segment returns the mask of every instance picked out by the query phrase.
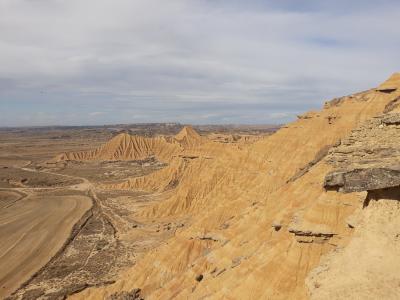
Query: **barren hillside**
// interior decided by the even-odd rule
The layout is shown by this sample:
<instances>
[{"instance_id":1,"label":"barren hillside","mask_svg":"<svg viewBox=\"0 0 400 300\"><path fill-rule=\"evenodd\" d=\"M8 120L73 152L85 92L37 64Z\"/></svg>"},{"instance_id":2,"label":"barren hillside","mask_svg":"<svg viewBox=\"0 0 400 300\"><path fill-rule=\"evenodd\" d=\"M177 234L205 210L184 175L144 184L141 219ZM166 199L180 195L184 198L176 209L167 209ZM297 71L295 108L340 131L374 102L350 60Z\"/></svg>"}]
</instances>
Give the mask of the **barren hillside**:
<instances>
[{"instance_id":1,"label":"barren hillside","mask_svg":"<svg viewBox=\"0 0 400 300\"><path fill-rule=\"evenodd\" d=\"M82 299L117 298L128 295L140 297L147 299L309 299L356 299L397 298L400 293L398 262L399 233L397 223L399 174L396 155L397 151L399 118L397 114L400 92L399 74L395 74L377 88L327 102L321 111L306 113L274 134L245 147L200 139L192 130L185 130L172 141L162 143L162 152L157 153L157 145L150 151L136 150L132 145L117 151L131 158L141 157L137 153L152 154L171 163L167 167L148 176L133 179L108 187L114 189L144 189L161 192L172 189L168 197L137 212L137 217L144 220L165 217L184 217L188 222L165 242L142 256L137 263L119 276L114 284L85 290L70 297ZM88 154L67 156L71 160L89 157L105 158L99 153L116 153L103 147Z\"/></svg>"},{"instance_id":2,"label":"barren hillside","mask_svg":"<svg viewBox=\"0 0 400 300\"><path fill-rule=\"evenodd\" d=\"M28 202L41 197L53 197L48 205L59 205L56 195L67 196L69 201L91 197L92 207L77 224L68 238L65 229L50 252L45 246L47 260L57 252L49 261L33 262L30 271L33 276L14 292L25 279L17 278L15 272L7 277L5 294L13 292L10 299L69 297L73 299L350 299L397 299L400 292L400 260L396 257L400 250L399 209L400 164L397 155L400 151L400 74L395 74L378 87L326 102L322 110L309 112L271 135L239 138L222 133L200 134L190 126L184 127L178 134L147 137L122 133L101 145L88 150L88 142L80 152L77 143L50 159L39 162L20 162L7 157L2 175L4 202L8 209L23 209L13 202L15 192L32 195ZM15 255L6 249L0 258L0 263L9 264L8 255ZM31 227L28 221L19 229L23 233ZM2 230L13 231L5 222ZM27 249L22 249L18 254L24 256ZM31 219L37 219L33 209Z\"/></svg>"}]
</instances>

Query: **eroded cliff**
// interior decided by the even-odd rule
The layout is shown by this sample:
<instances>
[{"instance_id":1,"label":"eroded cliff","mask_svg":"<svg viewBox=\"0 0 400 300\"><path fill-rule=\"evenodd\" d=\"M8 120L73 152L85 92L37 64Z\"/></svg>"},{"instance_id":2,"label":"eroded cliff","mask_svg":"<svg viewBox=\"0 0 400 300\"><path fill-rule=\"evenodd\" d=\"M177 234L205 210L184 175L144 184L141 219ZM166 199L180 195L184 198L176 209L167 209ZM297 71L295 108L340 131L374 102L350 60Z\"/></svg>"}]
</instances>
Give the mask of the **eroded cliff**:
<instances>
[{"instance_id":1,"label":"eroded cliff","mask_svg":"<svg viewBox=\"0 0 400 300\"><path fill-rule=\"evenodd\" d=\"M355 298L359 295L374 298L378 296L388 299L399 293L397 262L390 265L389 260L394 259L399 247L397 236L398 206L396 189L399 184L396 163L398 126L396 113L400 84L397 73L377 88L327 102L323 110L306 114L274 134L245 147L208 141L187 130L186 135L160 147L162 155L153 151L137 151L145 155L156 155L170 163L168 167L143 178L136 178L107 188L144 189L162 192L168 190L168 198L137 213L140 218L184 217L187 222L167 242L143 255L134 266L119 276L113 285L88 289L71 297L82 299L116 299L121 292L137 294L137 288L141 289L140 296L149 299L290 299ZM81 157L116 158L101 148ZM143 156L130 154L133 146L122 151L130 159ZM384 279L385 272L392 272L391 277ZM388 252L379 253L389 243ZM77 153L67 158L81 158ZM362 285L369 288L361 294Z\"/></svg>"}]
</instances>

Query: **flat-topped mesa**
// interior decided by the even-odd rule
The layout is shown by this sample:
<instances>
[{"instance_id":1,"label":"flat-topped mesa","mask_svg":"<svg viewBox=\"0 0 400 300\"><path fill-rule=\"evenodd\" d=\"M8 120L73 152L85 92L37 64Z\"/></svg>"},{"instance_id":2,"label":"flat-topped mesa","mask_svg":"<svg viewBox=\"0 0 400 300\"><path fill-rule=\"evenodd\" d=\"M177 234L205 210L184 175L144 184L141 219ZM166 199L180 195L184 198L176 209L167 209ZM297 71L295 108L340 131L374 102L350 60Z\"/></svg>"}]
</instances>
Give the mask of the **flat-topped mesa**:
<instances>
[{"instance_id":1,"label":"flat-topped mesa","mask_svg":"<svg viewBox=\"0 0 400 300\"><path fill-rule=\"evenodd\" d=\"M182 151L182 150L179 144L167 142L164 137L149 138L140 136L132 135L125 133L121 133L103 145L93 150L86 151L68 152L62 153L53 160L58 161L73 160L77 161L98 160L141 160L153 156L162 161L169 161L175 155Z\"/></svg>"},{"instance_id":2,"label":"flat-topped mesa","mask_svg":"<svg viewBox=\"0 0 400 300\"><path fill-rule=\"evenodd\" d=\"M391 75L390 78L377 87L377 91L385 92L386 93L390 93L399 89L400 89L400 73L395 73Z\"/></svg>"},{"instance_id":3,"label":"flat-topped mesa","mask_svg":"<svg viewBox=\"0 0 400 300\"><path fill-rule=\"evenodd\" d=\"M183 146L186 147L191 147L199 145L203 143L204 142L204 138L199 135L191 126L186 126L176 135L175 136L175 140Z\"/></svg>"}]
</instances>

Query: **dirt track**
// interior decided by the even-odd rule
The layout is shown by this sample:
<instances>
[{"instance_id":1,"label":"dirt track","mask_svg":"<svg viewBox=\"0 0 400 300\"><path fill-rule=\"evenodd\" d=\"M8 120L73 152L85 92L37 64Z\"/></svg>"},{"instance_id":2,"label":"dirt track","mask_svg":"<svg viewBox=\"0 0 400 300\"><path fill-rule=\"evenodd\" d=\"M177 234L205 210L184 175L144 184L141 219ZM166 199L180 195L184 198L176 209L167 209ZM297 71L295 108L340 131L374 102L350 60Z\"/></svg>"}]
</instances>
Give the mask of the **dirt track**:
<instances>
[{"instance_id":1,"label":"dirt track","mask_svg":"<svg viewBox=\"0 0 400 300\"><path fill-rule=\"evenodd\" d=\"M50 195L44 197L34 189L22 189L1 190L0 202L4 202L0 211L0 235L2 239L0 246L0 298L4 297L17 288L50 260L63 245L71 232L73 226L84 214L90 208L92 203L89 197L77 195L58 196ZM77 189L81 188L78 184Z\"/></svg>"},{"instance_id":2,"label":"dirt track","mask_svg":"<svg viewBox=\"0 0 400 300\"><path fill-rule=\"evenodd\" d=\"M126 179L126 176L142 176L160 169L161 165L156 161L73 163L55 165L43 163L49 154L43 150L33 153L37 147L21 147L21 153L16 153L14 148L0 150L0 234L2 242L0 246L0 299L13 299L62 298L88 287L106 285L114 282L121 270L133 265L137 258L173 235L176 229L183 226L183 222L172 222L168 219L136 219L136 212L147 206L164 199L166 195L160 193L152 194L141 191L110 191L99 188L99 183ZM46 139L47 150L55 141ZM18 140L16 144L26 144L26 140ZM81 142L73 141L81 146Z\"/></svg>"}]
</instances>

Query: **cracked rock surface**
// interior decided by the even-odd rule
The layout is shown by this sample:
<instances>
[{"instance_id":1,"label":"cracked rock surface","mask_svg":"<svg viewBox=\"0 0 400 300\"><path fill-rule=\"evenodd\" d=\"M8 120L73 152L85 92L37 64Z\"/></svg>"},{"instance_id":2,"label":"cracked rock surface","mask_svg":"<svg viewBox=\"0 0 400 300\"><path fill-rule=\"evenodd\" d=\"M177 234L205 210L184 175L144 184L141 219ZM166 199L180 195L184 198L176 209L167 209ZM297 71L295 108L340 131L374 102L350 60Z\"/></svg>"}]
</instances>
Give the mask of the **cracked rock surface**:
<instances>
[{"instance_id":1,"label":"cracked rock surface","mask_svg":"<svg viewBox=\"0 0 400 300\"><path fill-rule=\"evenodd\" d=\"M400 185L400 113L389 113L372 119L368 121L358 129L353 130L349 137L343 140L339 146L332 148L326 160L335 167L335 170L326 175L324 185L326 189L333 190L337 190L341 192L356 192L374 190L398 186Z\"/></svg>"}]
</instances>

